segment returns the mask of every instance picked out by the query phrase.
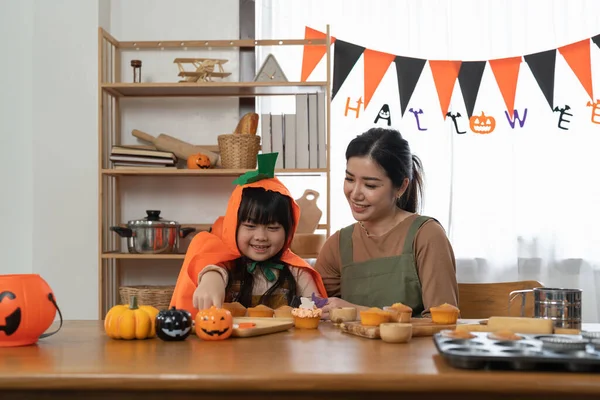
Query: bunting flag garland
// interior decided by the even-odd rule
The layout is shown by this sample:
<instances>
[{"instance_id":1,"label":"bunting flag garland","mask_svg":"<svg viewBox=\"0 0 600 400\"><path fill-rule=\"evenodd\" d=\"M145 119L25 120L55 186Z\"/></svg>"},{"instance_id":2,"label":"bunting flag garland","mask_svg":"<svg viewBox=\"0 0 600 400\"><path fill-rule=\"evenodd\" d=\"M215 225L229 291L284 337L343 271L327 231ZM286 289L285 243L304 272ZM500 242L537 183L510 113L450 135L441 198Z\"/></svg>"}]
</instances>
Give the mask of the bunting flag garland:
<instances>
[{"instance_id":1,"label":"bunting flag garland","mask_svg":"<svg viewBox=\"0 0 600 400\"><path fill-rule=\"evenodd\" d=\"M513 118L514 106L517 85L520 66L522 61L522 57L513 57L511 58L506 58L502 59L490 60L489 63L502 96L506 105L506 109L512 119Z\"/></svg>"},{"instance_id":2,"label":"bunting flag garland","mask_svg":"<svg viewBox=\"0 0 600 400\"><path fill-rule=\"evenodd\" d=\"M333 48L333 68L332 99L335 97L358 61L363 56L364 65L363 94L352 100L357 102L356 117L361 104L366 109L393 61L395 65L401 111L401 116L404 117L410 100L421 77L425 64L429 63L443 118L447 117L455 84L458 79L468 119L474 118L475 107L486 65L489 64L499 91L506 107L505 113L512 130L517 126L523 127L527 114L527 108L515 110L515 99L521 64L525 61L551 110L560 113L561 129L565 129L566 117L570 117L568 106L554 105L554 89L557 51L563 57L570 69L577 78L589 97L588 107L592 107L591 121L596 124L600 124L600 101L594 101L590 40L600 49L600 33L590 38L549 50L515 57L477 61L443 60L431 60L407 57L374 50L331 37ZM304 46L302 65L301 80L305 82L327 52L326 46ZM305 26L305 39L325 39L327 34ZM417 122L420 115L424 115L422 109L413 107L412 112ZM458 120L458 113L453 120L455 125Z\"/></svg>"},{"instance_id":3,"label":"bunting flag garland","mask_svg":"<svg viewBox=\"0 0 600 400\"><path fill-rule=\"evenodd\" d=\"M332 84L332 99L333 99L348 76L356 63L363 53L366 48L359 46L338 39L335 44L334 51L333 81Z\"/></svg>"},{"instance_id":4,"label":"bunting flag garland","mask_svg":"<svg viewBox=\"0 0 600 400\"><path fill-rule=\"evenodd\" d=\"M600 49L600 34L597 35L591 38L591 39Z\"/></svg>"},{"instance_id":5,"label":"bunting flag garland","mask_svg":"<svg viewBox=\"0 0 600 400\"><path fill-rule=\"evenodd\" d=\"M590 46L589 40L582 40L582 41L561 47L558 49L561 54L584 88L593 101L593 93L591 67Z\"/></svg>"},{"instance_id":6,"label":"bunting flag garland","mask_svg":"<svg viewBox=\"0 0 600 400\"><path fill-rule=\"evenodd\" d=\"M420 77L426 62L426 59L420 59L400 56L396 56L394 62L396 66L398 84L401 108L401 115L403 116Z\"/></svg>"},{"instance_id":7,"label":"bunting flag garland","mask_svg":"<svg viewBox=\"0 0 600 400\"><path fill-rule=\"evenodd\" d=\"M444 119L446 118L452 95L453 90L461 65L461 61L436 61L430 60L429 62L437 92Z\"/></svg>"},{"instance_id":8,"label":"bunting flag garland","mask_svg":"<svg viewBox=\"0 0 600 400\"><path fill-rule=\"evenodd\" d=\"M485 69L486 63L485 61L471 61L467 62L463 62L460 68L458 77L459 83L464 100L467 112L469 118L473 115L473 111L483 75Z\"/></svg>"},{"instance_id":9,"label":"bunting flag garland","mask_svg":"<svg viewBox=\"0 0 600 400\"><path fill-rule=\"evenodd\" d=\"M556 49L523 56L528 65L533 75L544 95L552 110L554 107L554 102L553 95L554 87L555 67Z\"/></svg>"},{"instance_id":10,"label":"bunting flag garland","mask_svg":"<svg viewBox=\"0 0 600 400\"><path fill-rule=\"evenodd\" d=\"M301 82L306 82L309 76L314 70L327 51L327 46L305 45L303 48L303 60L301 74ZM305 40L314 39L327 39L327 34L305 26ZM335 37L330 37L331 44L335 43Z\"/></svg>"},{"instance_id":11,"label":"bunting flag garland","mask_svg":"<svg viewBox=\"0 0 600 400\"><path fill-rule=\"evenodd\" d=\"M374 93L395 57L395 55L367 49L364 52L364 69L370 71L370 73L364 75L364 108L366 109Z\"/></svg>"}]
</instances>

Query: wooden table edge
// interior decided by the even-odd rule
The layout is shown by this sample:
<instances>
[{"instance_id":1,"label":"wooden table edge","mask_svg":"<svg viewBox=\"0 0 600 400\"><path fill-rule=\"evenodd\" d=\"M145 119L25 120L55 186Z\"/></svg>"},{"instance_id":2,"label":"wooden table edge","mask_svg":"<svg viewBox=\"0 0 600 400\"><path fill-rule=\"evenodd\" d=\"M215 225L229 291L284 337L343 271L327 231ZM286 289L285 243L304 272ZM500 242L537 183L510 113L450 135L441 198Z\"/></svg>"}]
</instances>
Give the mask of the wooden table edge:
<instances>
[{"instance_id":1,"label":"wooden table edge","mask_svg":"<svg viewBox=\"0 0 600 400\"><path fill-rule=\"evenodd\" d=\"M0 391L11 390L45 391L68 390L98 390L149 391L158 390L232 392L244 391L269 392L344 392L380 392L447 393L532 394L574 394L572 384L577 386L576 394L600 394L600 378L597 382L579 381L577 373L566 378L558 379L550 384L546 379L543 385L536 383L537 373L524 373L518 377L499 372L488 375L484 373L473 376L455 375L438 376L428 375L404 375L399 379L398 375L380 375L376 377L360 375L351 376L345 375L303 374L302 376L284 375L271 380L256 376L226 377L214 375L168 374L126 375L58 374L31 375L26 377L5 375L0 378ZM565 379L570 379L571 385L565 385Z\"/></svg>"}]
</instances>

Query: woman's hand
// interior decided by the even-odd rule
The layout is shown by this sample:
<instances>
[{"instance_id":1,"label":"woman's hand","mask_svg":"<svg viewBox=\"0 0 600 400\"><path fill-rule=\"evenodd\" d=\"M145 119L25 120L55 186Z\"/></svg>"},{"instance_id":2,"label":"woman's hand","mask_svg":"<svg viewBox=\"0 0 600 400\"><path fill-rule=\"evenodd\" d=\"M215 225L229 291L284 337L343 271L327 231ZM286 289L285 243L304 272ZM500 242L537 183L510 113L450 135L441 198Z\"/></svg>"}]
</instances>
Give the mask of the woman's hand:
<instances>
[{"instance_id":1,"label":"woman's hand","mask_svg":"<svg viewBox=\"0 0 600 400\"><path fill-rule=\"evenodd\" d=\"M352 307L357 309L357 311L363 310L367 308L362 306L356 305L348 302L342 299L335 297L329 297L326 305L322 309L322 314L321 319L329 319L329 312L332 308L345 307Z\"/></svg>"},{"instance_id":2,"label":"woman's hand","mask_svg":"<svg viewBox=\"0 0 600 400\"><path fill-rule=\"evenodd\" d=\"M221 308L224 301L225 293L225 283L222 276L218 272L210 271L203 275L193 295L193 306L198 310L210 308L213 304L216 308Z\"/></svg>"}]
</instances>

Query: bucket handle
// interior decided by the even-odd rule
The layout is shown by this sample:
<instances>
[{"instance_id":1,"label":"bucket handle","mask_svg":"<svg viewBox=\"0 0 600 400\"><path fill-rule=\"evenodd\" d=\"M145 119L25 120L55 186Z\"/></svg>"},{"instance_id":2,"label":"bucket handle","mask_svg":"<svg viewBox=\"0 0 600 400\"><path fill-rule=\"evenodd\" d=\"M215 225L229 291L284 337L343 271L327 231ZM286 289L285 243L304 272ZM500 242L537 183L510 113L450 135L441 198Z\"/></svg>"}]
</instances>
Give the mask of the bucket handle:
<instances>
[{"instance_id":1,"label":"bucket handle","mask_svg":"<svg viewBox=\"0 0 600 400\"><path fill-rule=\"evenodd\" d=\"M514 299L519 296L521 296L522 301L521 302L521 317L525 317L526 294L534 291L531 289L525 289L523 290L518 290L512 291L509 293L508 308L508 315L510 315L510 310L511 304Z\"/></svg>"},{"instance_id":2,"label":"bucket handle","mask_svg":"<svg viewBox=\"0 0 600 400\"><path fill-rule=\"evenodd\" d=\"M58 328L55 331L47 333L44 333L38 337L41 338L39 339L48 337L57 333L61 328L63 323L63 319L62 314L56 302L52 293L49 293L48 296L49 301L54 305L59 314L60 319L60 323Z\"/></svg>"}]
</instances>

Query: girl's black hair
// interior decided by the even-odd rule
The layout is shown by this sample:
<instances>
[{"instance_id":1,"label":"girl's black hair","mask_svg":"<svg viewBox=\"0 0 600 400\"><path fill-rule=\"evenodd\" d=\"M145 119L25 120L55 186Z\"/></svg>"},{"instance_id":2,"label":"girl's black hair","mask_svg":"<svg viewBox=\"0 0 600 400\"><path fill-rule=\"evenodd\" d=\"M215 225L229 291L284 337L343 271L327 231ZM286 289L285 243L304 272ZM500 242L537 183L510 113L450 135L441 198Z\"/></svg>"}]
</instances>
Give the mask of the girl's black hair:
<instances>
[{"instance_id":1,"label":"girl's black hair","mask_svg":"<svg viewBox=\"0 0 600 400\"><path fill-rule=\"evenodd\" d=\"M409 178L409 184L407 190L397 201L396 205L401 209L411 212L416 213L422 203L423 191L423 182L422 177L423 173L421 161L417 156L412 154L408 143L397 130L376 127L370 129L352 140L347 147L346 156L347 161L352 157L368 157L375 161L383 168L395 187L400 188L405 178Z\"/></svg>"},{"instance_id":2,"label":"girl's black hair","mask_svg":"<svg viewBox=\"0 0 600 400\"><path fill-rule=\"evenodd\" d=\"M236 233L241 223L248 222L259 225L267 225L275 223L281 224L284 229L287 243L294 229L294 220L292 212L292 206L290 198L277 192L271 191L258 187L243 189L241 202L238 211ZM232 282L240 281L240 290L237 296L233 301L237 301L246 307L252 307L253 274L247 271L248 263L254 262L243 255L235 263L234 268L228 272L229 276L226 294L230 289ZM270 306L271 294L287 282L288 287L287 300L289 305L296 294L296 281L287 265L280 271L277 281L261 297L259 303ZM281 256L283 252L283 247L270 261L281 264Z\"/></svg>"}]
</instances>

